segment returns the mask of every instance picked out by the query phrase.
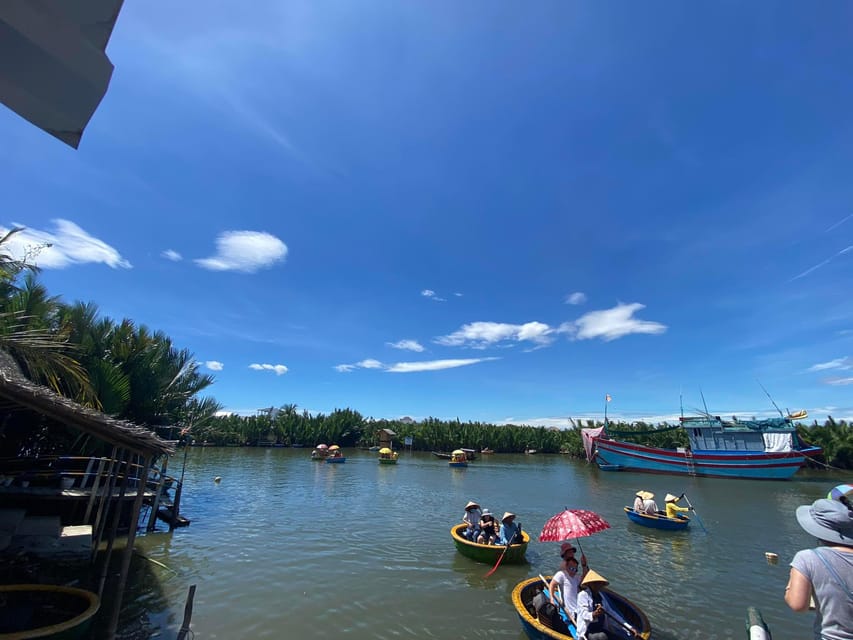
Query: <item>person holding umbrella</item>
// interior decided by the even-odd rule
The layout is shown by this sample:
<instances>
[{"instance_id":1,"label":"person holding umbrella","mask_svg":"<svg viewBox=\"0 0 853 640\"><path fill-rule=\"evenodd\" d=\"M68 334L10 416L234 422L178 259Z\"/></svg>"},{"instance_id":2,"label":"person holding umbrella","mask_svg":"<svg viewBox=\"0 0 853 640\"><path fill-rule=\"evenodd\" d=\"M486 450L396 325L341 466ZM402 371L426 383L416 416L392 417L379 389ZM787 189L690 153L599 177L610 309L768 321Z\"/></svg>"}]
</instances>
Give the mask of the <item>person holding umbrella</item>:
<instances>
[{"instance_id":1,"label":"person holding umbrella","mask_svg":"<svg viewBox=\"0 0 853 640\"><path fill-rule=\"evenodd\" d=\"M581 582L589 570L585 555L581 556L582 566L575 557L576 548L569 542L561 544L561 554L562 562L559 569L554 575L549 585L550 600L552 604L556 604L555 595L558 587L562 596L564 610L574 622L576 617L577 605L577 599Z\"/></svg>"}]
</instances>

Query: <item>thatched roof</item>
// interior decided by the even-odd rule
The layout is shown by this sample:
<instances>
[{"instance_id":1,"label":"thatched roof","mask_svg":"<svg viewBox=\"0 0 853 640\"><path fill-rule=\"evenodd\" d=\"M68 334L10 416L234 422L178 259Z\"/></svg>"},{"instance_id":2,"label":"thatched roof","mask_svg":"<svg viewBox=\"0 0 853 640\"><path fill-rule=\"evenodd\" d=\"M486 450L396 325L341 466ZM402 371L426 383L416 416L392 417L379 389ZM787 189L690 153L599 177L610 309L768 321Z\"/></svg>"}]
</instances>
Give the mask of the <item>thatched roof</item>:
<instances>
[{"instance_id":1,"label":"thatched roof","mask_svg":"<svg viewBox=\"0 0 853 640\"><path fill-rule=\"evenodd\" d=\"M45 387L34 383L24 377L14 360L8 353L0 351L0 411L4 411L25 409L41 414L61 423L91 435L105 442L128 449L139 454L156 456L174 453L174 447L168 442L160 438L147 428L133 423L113 418L103 413L83 406Z\"/></svg>"}]
</instances>

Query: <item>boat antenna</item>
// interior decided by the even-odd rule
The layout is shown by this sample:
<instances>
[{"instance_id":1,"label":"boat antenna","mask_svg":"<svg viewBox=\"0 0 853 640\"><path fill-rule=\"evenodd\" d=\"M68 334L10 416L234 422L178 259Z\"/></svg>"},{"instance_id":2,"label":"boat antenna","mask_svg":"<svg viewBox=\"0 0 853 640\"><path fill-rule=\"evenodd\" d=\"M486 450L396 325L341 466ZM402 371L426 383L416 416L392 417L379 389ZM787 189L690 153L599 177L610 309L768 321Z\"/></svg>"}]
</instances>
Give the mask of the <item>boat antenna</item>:
<instances>
[{"instance_id":1,"label":"boat antenna","mask_svg":"<svg viewBox=\"0 0 853 640\"><path fill-rule=\"evenodd\" d=\"M756 379L756 381L770 400L773 405L779 413L781 418L785 419L785 416L781 410L770 395L766 388L761 384L759 380Z\"/></svg>"},{"instance_id":2,"label":"boat antenna","mask_svg":"<svg viewBox=\"0 0 853 640\"><path fill-rule=\"evenodd\" d=\"M703 392L702 391L700 387L700 395L702 399L706 417L710 419L710 414L707 407Z\"/></svg>"},{"instance_id":3,"label":"boat antenna","mask_svg":"<svg viewBox=\"0 0 853 640\"><path fill-rule=\"evenodd\" d=\"M684 417L683 404L683 389L680 389L680 395L679 393L680 403L680 407L681 421L683 422Z\"/></svg>"}]
</instances>

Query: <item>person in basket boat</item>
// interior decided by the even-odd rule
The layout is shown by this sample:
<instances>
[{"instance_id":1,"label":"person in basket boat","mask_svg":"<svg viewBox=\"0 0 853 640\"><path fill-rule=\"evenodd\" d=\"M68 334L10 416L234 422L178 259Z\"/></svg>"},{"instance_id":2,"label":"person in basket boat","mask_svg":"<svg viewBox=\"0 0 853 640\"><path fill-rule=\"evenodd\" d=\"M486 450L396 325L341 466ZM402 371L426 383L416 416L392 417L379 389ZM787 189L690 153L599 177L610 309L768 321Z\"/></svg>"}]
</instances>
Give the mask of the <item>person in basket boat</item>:
<instances>
[{"instance_id":1,"label":"person in basket boat","mask_svg":"<svg viewBox=\"0 0 853 640\"><path fill-rule=\"evenodd\" d=\"M838 500L820 499L811 504L796 508L796 517L800 525L805 531L818 539L818 548L799 550L793 558L784 598L786 603L792 610L800 612L809 610L812 593L816 612L814 627L814 640L853 640L853 513Z\"/></svg>"},{"instance_id":2,"label":"person in basket boat","mask_svg":"<svg viewBox=\"0 0 853 640\"><path fill-rule=\"evenodd\" d=\"M677 518L681 512L688 512L692 510L692 507L681 507L676 503L685 495L677 496L667 493L665 497L666 507L666 517L673 519Z\"/></svg>"},{"instance_id":3,"label":"person in basket boat","mask_svg":"<svg viewBox=\"0 0 853 640\"><path fill-rule=\"evenodd\" d=\"M601 591L610 583L594 570L590 570L581 582L582 590L578 593L576 623L578 640L610 640L617 637L607 629L607 618L611 619L615 624L630 632L632 636L637 637L637 632L624 620L615 607L611 604L607 595Z\"/></svg>"},{"instance_id":4,"label":"person in basket boat","mask_svg":"<svg viewBox=\"0 0 853 640\"><path fill-rule=\"evenodd\" d=\"M489 509L484 509L481 518L479 525L480 532L476 541L481 544L494 545L497 540L497 523L494 517L491 513Z\"/></svg>"},{"instance_id":5,"label":"person in basket boat","mask_svg":"<svg viewBox=\"0 0 853 640\"><path fill-rule=\"evenodd\" d=\"M635 497L633 505L633 510L637 513L643 513L643 501L647 491L640 490L635 493Z\"/></svg>"},{"instance_id":6,"label":"person in basket boat","mask_svg":"<svg viewBox=\"0 0 853 640\"><path fill-rule=\"evenodd\" d=\"M510 512L505 512L501 520L497 544L503 546L520 543L522 542L521 524L515 521L516 515Z\"/></svg>"},{"instance_id":7,"label":"person in basket boat","mask_svg":"<svg viewBox=\"0 0 853 640\"><path fill-rule=\"evenodd\" d=\"M482 513L480 505L473 501L469 501L464 508L464 513L461 520L466 523L467 527L464 534L469 541L476 541L479 535L479 526Z\"/></svg>"},{"instance_id":8,"label":"person in basket boat","mask_svg":"<svg viewBox=\"0 0 853 640\"><path fill-rule=\"evenodd\" d=\"M573 622L576 620L577 600L581 582L588 571L585 556L582 556L584 565L583 569L574 555L576 549L569 543L562 543L561 548L561 563L560 568L553 577L549 585L550 600L552 604L556 604L556 591L558 587L563 599L562 606Z\"/></svg>"},{"instance_id":9,"label":"person in basket boat","mask_svg":"<svg viewBox=\"0 0 853 640\"><path fill-rule=\"evenodd\" d=\"M654 500L654 493L650 492L646 492L646 497L643 501L643 510L646 515L656 515L660 513L658 507L658 506Z\"/></svg>"}]
</instances>

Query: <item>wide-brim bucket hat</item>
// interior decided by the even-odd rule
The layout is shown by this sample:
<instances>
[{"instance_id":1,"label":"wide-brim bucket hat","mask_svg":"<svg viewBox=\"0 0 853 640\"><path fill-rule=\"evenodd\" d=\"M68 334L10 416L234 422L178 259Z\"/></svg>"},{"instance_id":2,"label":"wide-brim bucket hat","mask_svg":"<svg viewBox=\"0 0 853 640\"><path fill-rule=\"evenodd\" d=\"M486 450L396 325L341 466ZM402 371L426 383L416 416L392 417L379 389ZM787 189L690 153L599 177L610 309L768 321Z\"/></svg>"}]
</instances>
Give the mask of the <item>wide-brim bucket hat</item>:
<instances>
[{"instance_id":1,"label":"wide-brim bucket hat","mask_svg":"<svg viewBox=\"0 0 853 640\"><path fill-rule=\"evenodd\" d=\"M827 499L818 499L811 505L804 505L797 508L796 515L799 524L806 532L825 542L830 542L853 547L853 513L845 505L838 501Z\"/></svg>"}]
</instances>

